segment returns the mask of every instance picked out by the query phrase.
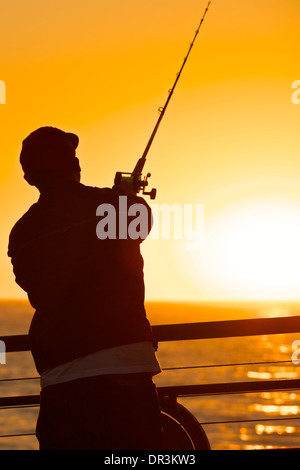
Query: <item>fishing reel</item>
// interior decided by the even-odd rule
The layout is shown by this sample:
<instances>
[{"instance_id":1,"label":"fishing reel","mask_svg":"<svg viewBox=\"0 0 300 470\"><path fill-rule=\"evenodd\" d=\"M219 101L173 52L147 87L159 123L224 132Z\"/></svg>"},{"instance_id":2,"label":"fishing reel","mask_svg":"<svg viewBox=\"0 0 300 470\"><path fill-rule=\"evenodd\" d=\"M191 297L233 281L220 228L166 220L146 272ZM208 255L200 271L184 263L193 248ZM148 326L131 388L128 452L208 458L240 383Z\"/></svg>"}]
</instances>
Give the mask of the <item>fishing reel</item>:
<instances>
[{"instance_id":1,"label":"fishing reel","mask_svg":"<svg viewBox=\"0 0 300 470\"><path fill-rule=\"evenodd\" d=\"M116 186L120 186L123 181L129 184L136 194L142 191L142 194L150 196L150 199L153 200L155 199L157 190L154 188L149 191L145 191L145 189L148 185L148 180L151 176L150 172L143 178L141 174L136 172L131 173L121 172L117 172L115 176L114 183Z\"/></svg>"}]
</instances>

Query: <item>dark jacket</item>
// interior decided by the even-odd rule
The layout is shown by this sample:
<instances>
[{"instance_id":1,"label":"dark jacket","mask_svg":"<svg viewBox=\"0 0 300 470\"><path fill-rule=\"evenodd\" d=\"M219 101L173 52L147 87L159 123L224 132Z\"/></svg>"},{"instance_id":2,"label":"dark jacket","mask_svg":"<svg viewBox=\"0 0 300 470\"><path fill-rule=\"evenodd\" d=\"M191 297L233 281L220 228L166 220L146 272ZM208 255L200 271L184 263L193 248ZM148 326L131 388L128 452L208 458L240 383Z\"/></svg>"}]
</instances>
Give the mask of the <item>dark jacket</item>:
<instances>
[{"instance_id":1,"label":"dark jacket","mask_svg":"<svg viewBox=\"0 0 300 470\"><path fill-rule=\"evenodd\" d=\"M100 219L96 214L97 207L103 203L113 204L116 210L118 221L118 203L121 192L115 189L88 187L76 182L69 182L66 186L46 195L42 194L39 199L14 226L10 234L8 254L11 258L17 283L27 292L30 303L36 310L29 331L32 353L39 374L50 368L96 351L121 345L152 340L151 330L144 308L144 294L143 261L140 251L141 239L110 239L100 240L96 234L96 226ZM150 221L150 209L144 200L136 196L130 196L128 205L139 202L147 206Z\"/></svg>"}]
</instances>

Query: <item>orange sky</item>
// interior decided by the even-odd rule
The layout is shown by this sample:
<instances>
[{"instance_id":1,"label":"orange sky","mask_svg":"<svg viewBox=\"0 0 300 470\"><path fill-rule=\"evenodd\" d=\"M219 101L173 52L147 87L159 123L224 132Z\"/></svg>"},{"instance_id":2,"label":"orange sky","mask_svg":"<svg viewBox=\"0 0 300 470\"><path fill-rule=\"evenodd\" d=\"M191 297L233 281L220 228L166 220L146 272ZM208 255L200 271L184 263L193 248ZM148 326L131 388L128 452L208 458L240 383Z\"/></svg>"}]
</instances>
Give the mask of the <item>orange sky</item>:
<instances>
[{"instance_id":1,"label":"orange sky","mask_svg":"<svg viewBox=\"0 0 300 470\"><path fill-rule=\"evenodd\" d=\"M183 241L148 240L142 245L145 262L146 294L148 300L267 299L300 299L300 191L299 128L300 106L292 103L292 83L300 78L298 54L300 13L299 0L212 0L212 4L149 154L146 170L152 173L151 184L159 189L156 203L205 204L205 244L198 252L187 252ZM143 151L158 117L157 108L164 103L206 6L205 0L88 0L20 1L14 0L2 7L0 35L0 79L6 83L6 104L0 106L1 139L0 188L2 222L0 228L0 298L25 297L16 285L6 253L8 235L13 224L38 197L38 192L24 182L18 160L21 143L24 137L38 126L51 125L78 133L80 140L78 151L82 169L82 183L98 186L111 186L116 170L130 171Z\"/></svg>"}]
</instances>

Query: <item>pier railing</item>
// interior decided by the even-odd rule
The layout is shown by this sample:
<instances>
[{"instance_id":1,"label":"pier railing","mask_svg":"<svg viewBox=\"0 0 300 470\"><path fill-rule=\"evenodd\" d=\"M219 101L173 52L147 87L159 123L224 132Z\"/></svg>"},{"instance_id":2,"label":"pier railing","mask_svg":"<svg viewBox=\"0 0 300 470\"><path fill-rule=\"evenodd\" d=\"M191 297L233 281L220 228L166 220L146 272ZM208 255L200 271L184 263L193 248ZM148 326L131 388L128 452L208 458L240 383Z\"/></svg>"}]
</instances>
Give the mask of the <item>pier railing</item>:
<instances>
[{"instance_id":1,"label":"pier railing","mask_svg":"<svg viewBox=\"0 0 300 470\"><path fill-rule=\"evenodd\" d=\"M152 325L153 333L158 343L163 342L242 337L296 333L300 333L300 315L290 317L283 317L203 322L160 325ZM277 379L275 380L255 380L239 382L164 386L158 386L158 393L161 399L167 398L174 403L178 397L204 396L215 395L240 394L259 392L290 391L300 390L300 379ZM35 406L39 406L39 395L23 395L17 396L0 397L0 409L7 408ZM5 344L7 353L30 350L28 335L1 336L0 338ZM251 421L257 420L233 420L229 421L221 421L227 423ZM300 419L300 416L286 417L283 419ZM218 424L216 421L201 424ZM282 420L282 416L271 420ZM270 422L270 417L265 419ZM237 364L226 364L233 366ZM17 435L6 435L6 437Z\"/></svg>"}]
</instances>

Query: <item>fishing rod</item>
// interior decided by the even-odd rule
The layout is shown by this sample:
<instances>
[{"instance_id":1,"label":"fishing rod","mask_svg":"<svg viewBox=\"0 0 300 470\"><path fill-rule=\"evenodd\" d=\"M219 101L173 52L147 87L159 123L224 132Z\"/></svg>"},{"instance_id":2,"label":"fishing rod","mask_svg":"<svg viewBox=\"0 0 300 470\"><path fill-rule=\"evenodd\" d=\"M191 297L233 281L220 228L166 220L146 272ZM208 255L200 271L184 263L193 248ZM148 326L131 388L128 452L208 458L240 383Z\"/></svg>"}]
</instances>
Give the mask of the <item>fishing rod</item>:
<instances>
[{"instance_id":1,"label":"fishing rod","mask_svg":"<svg viewBox=\"0 0 300 470\"><path fill-rule=\"evenodd\" d=\"M184 68L197 37L210 5L212 1L209 1L191 43L187 54L184 58L182 65L178 73L177 73L175 81L172 87L168 92L168 96L164 106L158 109L159 117L148 142L142 156L136 164L132 173L121 172L117 172L115 176L114 185L120 185L125 180L137 194L141 190L143 195L149 195L151 200L156 198L156 188L146 193L145 189L148 185L148 179L151 175L149 172L143 179L142 172L146 162L146 158L166 110Z\"/></svg>"}]
</instances>

